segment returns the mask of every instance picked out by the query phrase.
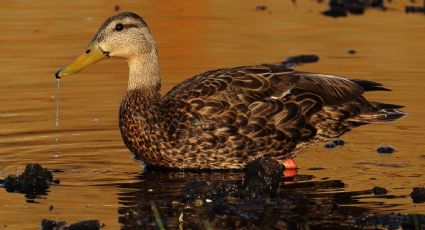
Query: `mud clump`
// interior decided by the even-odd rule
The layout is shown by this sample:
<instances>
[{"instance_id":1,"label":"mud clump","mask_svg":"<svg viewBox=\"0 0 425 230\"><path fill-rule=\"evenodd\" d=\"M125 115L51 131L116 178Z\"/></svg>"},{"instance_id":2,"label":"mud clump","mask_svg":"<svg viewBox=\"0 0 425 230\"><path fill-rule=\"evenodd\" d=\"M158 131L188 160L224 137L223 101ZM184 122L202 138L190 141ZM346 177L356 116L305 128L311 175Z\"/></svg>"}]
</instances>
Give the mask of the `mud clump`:
<instances>
[{"instance_id":1,"label":"mud clump","mask_svg":"<svg viewBox=\"0 0 425 230\"><path fill-rule=\"evenodd\" d=\"M388 190L382 187L379 187L377 186L373 188L372 191L374 195L384 195L388 193Z\"/></svg>"},{"instance_id":2,"label":"mud clump","mask_svg":"<svg viewBox=\"0 0 425 230\"><path fill-rule=\"evenodd\" d=\"M268 7L265 5L257 5L256 8L257 11L266 11Z\"/></svg>"},{"instance_id":3,"label":"mud clump","mask_svg":"<svg viewBox=\"0 0 425 230\"><path fill-rule=\"evenodd\" d=\"M41 223L41 226L42 230L98 230L102 227L103 227L98 220L91 220L81 221L67 226L67 223L64 221L55 221L51 220L43 219Z\"/></svg>"},{"instance_id":4,"label":"mud clump","mask_svg":"<svg viewBox=\"0 0 425 230\"><path fill-rule=\"evenodd\" d=\"M277 161L270 158L260 158L252 162L248 163L244 171L245 175L243 182L244 187L246 192L254 196L265 193L270 193L268 194L273 195L278 186L283 174L283 166Z\"/></svg>"},{"instance_id":5,"label":"mud clump","mask_svg":"<svg viewBox=\"0 0 425 230\"><path fill-rule=\"evenodd\" d=\"M420 13L425 14L425 2L423 7L411 6L406 6L405 9L405 13Z\"/></svg>"},{"instance_id":6,"label":"mud clump","mask_svg":"<svg viewBox=\"0 0 425 230\"><path fill-rule=\"evenodd\" d=\"M233 198L253 200L274 196L281 180L283 173L283 166L277 161L270 158L260 158L248 164L244 171L245 176L242 181L237 181L234 183L214 182L193 180L188 183L186 187L186 191L184 197L186 202L193 202L197 199L205 200L208 199L212 201L228 200Z\"/></svg>"},{"instance_id":7,"label":"mud clump","mask_svg":"<svg viewBox=\"0 0 425 230\"><path fill-rule=\"evenodd\" d=\"M414 203L424 203L425 201L425 187L414 187L413 190L410 195Z\"/></svg>"},{"instance_id":8,"label":"mud clump","mask_svg":"<svg viewBox=\"0 0 425 230\"><path fill-rule=\"evenodd\" d=\"M387 8L384 5L384 1L382 0L330 0L329 3L329 9L325 11L322 12L323 15L336 18L340 17L344 17L348 16L349 13L355 15L360 15L364 14L364 13L367 8L378 8L384 10Z\"/></svg>"},{"instance_id":9,"label":"mud clump","mask_svg":"<svg viewBox=\"0 0 425 230\"><path fill-rule=\"evenodd\" d=\"M375 215L371 214L361 217L356 220L356 224L362 229L368 226L375 226L374 230L375 229L381 229L377 227L383 227L387 229L422 229L425 225L425 215L417 214L408 214L406 215L398 213L392 213L385 215ZM370 227L366 229L371 229Z\"/></svg>"},{"instance_id":10,"label":"mud clump","mask_svg":"<svg viewBox=\"0 0 425 230\"><path fill-rule=\"evenodd\" d=\"M45 168L38 164L28 164L22 174L18 176L10 175L6 178L0 182L7 192L16 192L23 193L29 199L33 199L40 195L46 195L50 184L54 183L58 184L61 182L58 180L54 180L51 171Z\"/></svg>"},{"instance_id":11,"label":"mud clump","mask_svg":"<svg viewBox=\"0 0 425 230\"><path fill-rule=\"evenodd\" d=\"M389 146L381 146L376 149L377 153L384 154L391 154L395 152L396 151L393 147Z\"/></svg>"},{"instance_id":12,"label":"mud clump","mask_svg":"<svg viewBox=\"0 0 425 230\"><path fill-rule=\"evenodd\" d=\"M341 139L335 139L337 140L333 140L331 143L325 144L325 146L323 147L328 148L336 148L338 146L343 146L345 143L346 142Z\"/></svg>"},{"instance_id":13,"label":"mud clump","mask_svg":"<svg viewBox=\"0 0 425 230\"><path fill-rule=\"evenodd\" d=\"M349 49L351 50L348 50L348 54L353 55L354 55L358 52L357 51L353 49Z\"/></svg>"}]
</instances>

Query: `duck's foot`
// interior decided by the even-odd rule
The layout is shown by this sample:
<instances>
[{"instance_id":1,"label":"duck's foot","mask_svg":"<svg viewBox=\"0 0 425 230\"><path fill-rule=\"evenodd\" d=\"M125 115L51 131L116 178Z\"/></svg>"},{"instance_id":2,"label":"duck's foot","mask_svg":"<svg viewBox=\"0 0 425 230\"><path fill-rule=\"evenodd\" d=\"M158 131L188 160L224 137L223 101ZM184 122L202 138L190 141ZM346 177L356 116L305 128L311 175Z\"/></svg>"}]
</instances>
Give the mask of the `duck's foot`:
<instances>
[{"instance_id":1,"label":"duck's foot","mask_svg":"<svg viewBox=\"0 0 425 230\"><path fill-rule=\"evenodd\" d=\"M283 174L284 178L292 178L296 176L297 174L297 170L298 168L294 160L292 159L288 159L281 161L281 163L284 167L284 171Z\"/></svg>"},{"instance_id":2,"label":"duck's foot","mask_svg":"<svg viewBox=\"0 0 425 230\"><path fill-rule=\"evenodd\" d=\"M292 159L286 159L282 161L281 160L282 166L283 164L285 170L291 170L289 169L293 170L296 169L294 170L298 169L298 168L294 160Z\"/></svg>"}]
</instances>

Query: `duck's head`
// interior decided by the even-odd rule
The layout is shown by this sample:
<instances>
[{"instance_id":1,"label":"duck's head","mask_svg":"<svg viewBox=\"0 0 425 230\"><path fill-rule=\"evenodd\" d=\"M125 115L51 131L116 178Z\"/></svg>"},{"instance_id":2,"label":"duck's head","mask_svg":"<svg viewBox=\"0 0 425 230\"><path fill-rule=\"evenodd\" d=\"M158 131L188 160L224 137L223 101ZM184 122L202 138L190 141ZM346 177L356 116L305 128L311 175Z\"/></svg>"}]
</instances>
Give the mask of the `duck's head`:
<instances>
[{"instance_id":1,"label":"duck's head","mask_svg":"<svg viewBox=\"0 0 425 230\"><path fill-rule=\"evenodd\" d=\"M123 12L107 19L102 25L91 42L81 55L72 63L60 69L56 72L55 76L59 79L64 76L70 75L78 72L88 66L108 57L119 57L129 59L135 58L151 52L154 48L156 53L155 42L146 23L141 17L134 13L128 12Z\"/></svg>"}]
</instances>

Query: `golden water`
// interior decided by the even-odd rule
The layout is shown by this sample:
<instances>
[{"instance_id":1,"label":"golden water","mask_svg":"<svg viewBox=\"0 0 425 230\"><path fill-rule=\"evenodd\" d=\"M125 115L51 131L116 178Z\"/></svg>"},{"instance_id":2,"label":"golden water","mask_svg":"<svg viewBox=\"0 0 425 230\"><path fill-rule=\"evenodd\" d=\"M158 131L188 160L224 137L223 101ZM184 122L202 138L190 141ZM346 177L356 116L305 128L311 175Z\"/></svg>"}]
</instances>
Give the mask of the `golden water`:
<instances>
[{"instance_id":1,"label":"golden water","mask_svg":"<svg viewBox=\"0 0 425 230\"><path fill-rule=\"evenodd\" d=\"M368 10L365 15L336 19L325 17L319 14L327 5L307 0L299 0L295 5L288 1L212 1L202 0L195 4L184 1L124 1L119 3L121 10L137 12L146 19L157 41L162 73L163 93L181 81L198 73L215 68L280 61L286 57L301 54L318 54L321 58L320 63L298 67L304 71L320 72L381 82L394 91L369 93L367 97L372 100L405 105L408 116L397 122L368 125L354 130L342 138L348 143L342 148L328 150L320 146L310 148L297 157L300 173L314 175L317 180L326 177L343 181L346 185L345 191L357 191L379 186L387 188L391 195L408 195L414 186L424 186L425 148L423 142L425 135L425 57L425 15L404 14L403 6L409 2L396 1L386 12ZM27 203L23 195L0 190L0 229L36 229L43 218L62 220L69 222L86 219L97 219L106 224L105 229L119 229L117 208L122 207L120 196L128 190L115 184L137 182L140 169L122 142L117 124L118 106L127 84L127 65L123 60L110 59L97 64L78 74L61 81L60 104L60 125L56 126L55 121L59 122L59 110L55 114L57 94L54 73L59 67L68 63L81 52L104 20L115 13L115 1L102 0L86 1L0 1L0 93L0 177L21 172L27 163L35 162L51 169L64 170L54 175L61 180L61 185L51 187L51 192L37 203ZM371 202L383 202L394 206L376 208L382 210L395 210L405 213L425 213L425 204L414 205L409 196L393 199L364 198L362 205L367 206ZM374 150L383 143L396 147L397 152L391 155L379 155ZM256 4L267 4L268 10L259 12L255 10ZM348 55L348 49L356 49L357 55ZM306 170L312 167L326 168L318 171Z\"/></svg>"}]
</instances>

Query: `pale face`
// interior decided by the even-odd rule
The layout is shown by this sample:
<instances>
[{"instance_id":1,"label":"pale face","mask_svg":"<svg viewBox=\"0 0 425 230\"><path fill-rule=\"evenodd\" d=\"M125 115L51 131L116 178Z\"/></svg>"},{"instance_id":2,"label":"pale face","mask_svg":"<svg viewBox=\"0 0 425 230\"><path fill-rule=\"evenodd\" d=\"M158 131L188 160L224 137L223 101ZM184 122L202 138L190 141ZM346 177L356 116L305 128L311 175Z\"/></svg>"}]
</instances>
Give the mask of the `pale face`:
<instances>
[{"instance_id":1,"label":"pale face","mask_svg":"<svg viewBox=\"0 0 425 230\"><path fill-rule=\"evenodd\" d=\"M151 52L152 49L155 44L148 27L142 18L132 13L122 13L108 19L99 30L94 39L98 42L99 47L105 52L108 52L110 57L120 57L129 59L134 56L140 55Z\"/></svg>"},{"instance_id":2,"label":"pale face","mask_svg":"<svg viewBox=\"0 0 425 230\"><path fill-rule=\"evenodd\" d=\"M154 40L147 25L141 17L131 12L125 12L114 16L106 20L100 28L94 38L83 53L72 63L60 69L55 75L58 79L64 76L71 75L80 71L88 66L108 57L120 57L130 60L135 58L142 59L149 54L156 51Z\"/></svg>"}]
</instances>

